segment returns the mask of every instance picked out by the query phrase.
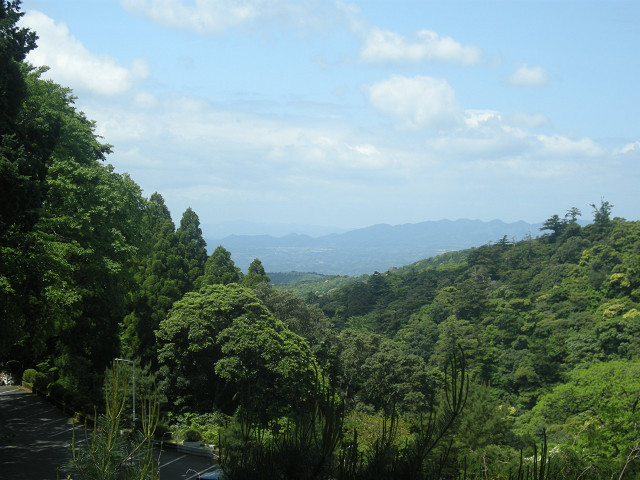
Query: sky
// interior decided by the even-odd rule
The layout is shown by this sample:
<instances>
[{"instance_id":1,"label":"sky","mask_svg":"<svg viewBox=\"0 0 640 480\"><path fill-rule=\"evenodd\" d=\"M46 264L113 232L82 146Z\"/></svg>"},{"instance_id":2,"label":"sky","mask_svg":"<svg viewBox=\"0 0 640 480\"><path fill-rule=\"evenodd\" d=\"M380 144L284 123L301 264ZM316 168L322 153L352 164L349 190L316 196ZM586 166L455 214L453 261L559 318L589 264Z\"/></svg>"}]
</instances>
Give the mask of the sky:
<instances>
[{"instance_id":1,"label":"sky","mask_svg":"<svg viewBox=\"0 0 640 480\"><path fill-rule=\"evenodd\" d=\"M148 197L157 190L164 198L176 222L190 205L204 224L237 221L357 228L380 223L399 224L445 219L469 219L538 222L577 206L587 220L593 217L591 204L610 201L614 215L637 221L640 204L640 1L555 1L300 0L22 0L23 24L39 34L38 47L27 58L33 64L50 66L47 77L74 90L77 108L97 123L96 132L114 148L108 160L118 172L128 172Z\"/></svg>"}]
</instances>

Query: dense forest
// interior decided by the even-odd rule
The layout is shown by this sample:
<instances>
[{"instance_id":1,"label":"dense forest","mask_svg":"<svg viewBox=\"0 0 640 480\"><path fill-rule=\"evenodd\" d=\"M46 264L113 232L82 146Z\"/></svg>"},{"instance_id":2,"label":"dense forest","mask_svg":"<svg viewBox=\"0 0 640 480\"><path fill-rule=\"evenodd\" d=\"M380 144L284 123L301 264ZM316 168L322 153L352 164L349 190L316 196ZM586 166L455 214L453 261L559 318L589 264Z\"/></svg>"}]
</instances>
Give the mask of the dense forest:
<instances>
[{"instance_id":1,"label":"dense forest","mask_svg":"<svg viewBox=\"0 0 640 480\"><path fill-rule=\"evenodd\" d=\"M539 237L512 243L505 237L483 247L447 254L391 271L338 282L329 290L309 283L295 291L273 286L258 258L242 273L222 245L207 252L196 212L186 209L177 228L160 193L145 198L133 180L104 162L113 148L96 135L96 125L75 108L72 91L42 77L44 72L25 63L25 55L36 46L36 33L17 27L20 2L0 2L0 298L0 369L32 385L36 390L79 411L110 413L110 381L128 381L112 362L119 357L134 362L140 399L158 398L155 422L144 422L143 431L158 438L200 438L216 447L226 478L349 479L385 478L570 479L636 478L640 471L639 409L640 389L640 223L612 216L614 206L604 199L589 206L594 221L581 227L579 208L549 217ZM158 470L152 468L135 478L158 478ZM75 479L85 478L81 469L69 467Z\"/></svg>"}]
</instances>

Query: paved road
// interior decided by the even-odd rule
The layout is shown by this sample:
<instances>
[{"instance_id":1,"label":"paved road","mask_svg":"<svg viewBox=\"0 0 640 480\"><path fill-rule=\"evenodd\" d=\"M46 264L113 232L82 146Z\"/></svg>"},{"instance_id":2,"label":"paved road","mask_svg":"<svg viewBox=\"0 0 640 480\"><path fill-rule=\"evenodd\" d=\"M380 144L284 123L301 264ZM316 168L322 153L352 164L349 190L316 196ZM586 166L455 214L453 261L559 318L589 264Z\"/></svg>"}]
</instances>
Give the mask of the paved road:
<instances>
[{"instance_id":1,"label":"paved road","mask_svg":"<svg viewBox=\"0 0 640 480\"><path fill-rule=\"evenodd\" d=\"M31 479L46 480L57 480L57 467L68 461L73 431L72 422L62 413L37 396L14 386L0 386L0 479L23 480ZM194 480L198 473L216 470L217 466L212 459L185 454L171 450L158 451L161 480ZM76 440L81 446L85 430L79 426L76 430Z\"/></svg>"}]
</instances>

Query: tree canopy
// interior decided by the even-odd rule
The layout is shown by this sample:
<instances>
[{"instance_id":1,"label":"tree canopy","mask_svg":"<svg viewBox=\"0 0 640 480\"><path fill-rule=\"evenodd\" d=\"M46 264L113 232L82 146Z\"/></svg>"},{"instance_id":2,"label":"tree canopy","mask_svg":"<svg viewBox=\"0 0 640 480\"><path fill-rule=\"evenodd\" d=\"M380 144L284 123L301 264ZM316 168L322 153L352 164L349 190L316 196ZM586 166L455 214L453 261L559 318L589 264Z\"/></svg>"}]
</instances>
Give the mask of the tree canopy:
<instances>
[{"instance_id":1,"label":"tree canopy","mask_svg":"<svg viewBox=\"0 0 640 480\"><path fill-rule=\"evenodd\" d=\"M179 408L203 409L208 412L213 406L231 412L240 404L254 411L262 411L269 416L280 414L309 398L315 387L317 367L309 346L303 339L289 330L282 321L276 319L258 298L248 290L236 284L222 285L204 286L200 291L188 293L176 303L165 320L161 322L157 335L159 344L160 387L171 403Z\"/></svg>"}]
</instances>

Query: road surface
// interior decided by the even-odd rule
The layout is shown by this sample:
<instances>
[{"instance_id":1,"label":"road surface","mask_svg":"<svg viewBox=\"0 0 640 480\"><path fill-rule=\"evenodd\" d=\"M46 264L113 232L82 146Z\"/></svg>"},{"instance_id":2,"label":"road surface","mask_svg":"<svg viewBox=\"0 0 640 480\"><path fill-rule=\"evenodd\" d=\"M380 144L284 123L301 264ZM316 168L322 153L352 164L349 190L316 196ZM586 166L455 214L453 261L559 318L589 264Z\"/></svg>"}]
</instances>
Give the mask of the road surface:
<instances>
[{"instance_id":1,"label":"road surface","mask_svg":"<svg viewBox=\"0 0 640 480\"><path fill-rule=\"evenodd\" d=\"M73 424L69 418L41 398L16 386L0 386L0 478L9 480L58 480L57 469L69 460L70 449L73 433ZM194 480L199 473L217 470L217 465L212 459L185 454L174 450L158 451L161 480ZM76 442L82 448L84 439L84 427L76 426ZM64 475L60 474L60 478L65 479Z\"/></svg>"}]
</instances>

